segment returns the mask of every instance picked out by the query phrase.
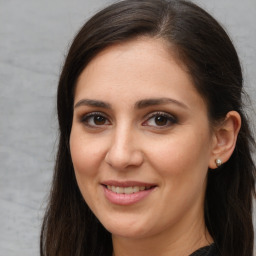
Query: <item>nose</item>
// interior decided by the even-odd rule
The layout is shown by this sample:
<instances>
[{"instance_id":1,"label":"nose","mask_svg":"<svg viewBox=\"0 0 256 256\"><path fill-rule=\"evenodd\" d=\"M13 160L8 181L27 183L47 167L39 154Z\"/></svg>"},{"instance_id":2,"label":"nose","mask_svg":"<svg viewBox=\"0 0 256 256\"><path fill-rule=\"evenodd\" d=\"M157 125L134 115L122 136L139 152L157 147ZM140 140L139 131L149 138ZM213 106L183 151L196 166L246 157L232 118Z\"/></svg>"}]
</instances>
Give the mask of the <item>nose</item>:
<instances>
[{"instance_id":1,"label":"nose","mask_svg":"<svg viewBox=\"0 0 256 256\"><path fill-rule=\"evenodd\" d=\"M143 162L143 153L138 143L137 137L135 135L132 129L124 128L123 130L122 128L117 130L112 134L110 145L107 152L105 157L105 161L113 168L117 170L124 170L128 168L129 167L140 167Z\"/></svg>"}]
</instances>

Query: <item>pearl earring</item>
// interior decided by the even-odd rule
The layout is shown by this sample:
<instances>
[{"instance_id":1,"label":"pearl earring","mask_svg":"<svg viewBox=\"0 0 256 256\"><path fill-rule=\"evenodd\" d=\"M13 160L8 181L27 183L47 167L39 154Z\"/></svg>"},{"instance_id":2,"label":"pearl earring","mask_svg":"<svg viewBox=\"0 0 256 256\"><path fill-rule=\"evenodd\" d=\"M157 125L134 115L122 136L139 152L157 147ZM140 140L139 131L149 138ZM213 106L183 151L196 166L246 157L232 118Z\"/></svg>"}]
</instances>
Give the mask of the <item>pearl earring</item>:
<instances>
[{"instance_id":1,"label":"pearl earring","mask_svg":"<svg viewBox=\"0 0 256 256\"><path fill-rule=\"evenodd\" d=\"M216 166L219 167L223 164L222 163L221 158L220 160L219 158L215 160Z\"/></svg>"}]
</instances>

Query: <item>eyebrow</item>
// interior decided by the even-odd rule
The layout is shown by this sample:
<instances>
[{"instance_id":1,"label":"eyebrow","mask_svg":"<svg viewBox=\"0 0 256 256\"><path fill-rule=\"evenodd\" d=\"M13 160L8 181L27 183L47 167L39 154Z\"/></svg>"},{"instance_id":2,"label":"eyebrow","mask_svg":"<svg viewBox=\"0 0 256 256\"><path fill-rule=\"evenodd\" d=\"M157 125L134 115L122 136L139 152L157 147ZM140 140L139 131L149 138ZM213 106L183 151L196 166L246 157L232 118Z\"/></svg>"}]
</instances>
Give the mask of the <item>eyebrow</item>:
<instances>
[{"instance_id":1,"label":"eyebrow","mask_svg":"<svg viewBox=\"0 0 256 256\"><path fill-rule=\"evenodd\" d=\"M135 108L138 109L146 108L151 106L167 104L170 103L175 104L183 108L188 109L188 106L181 102L174 99L168 98L149 98L151 99L147 99L139 100L139 101L135 103ZM107 103L103 101L96 100L90 99L82 99L75 104L74 108L76 108L82 106L89 106L102 108L111 109L111 104Z\"/></svg>"},{"instance_id":2,"label":"eyebrow","mask_svg":"<svg viewBox=\"0 0 256 256\"><path fill-rule=\"evenodd\" d=\"M174 99L168 98L155 98L151 99L146 99L138 101L135 105L136 108L140 109L145 108L151 106L157 105L161 105L170 103L175 104L183 108L188 109L188 106L181 102Z\"/></svg>"},{"instance_id":3,"label":"eyebrow","mask_svg":"<svg viewBox=\"0 0 256 256\"><path fill-rule=\"evenodd\" d=\"M110 109L111 107L112 106L108 103L102 101L89 99L83 99L79 101L75 104L74 108L76 108L82 106L88 106L97 107Z\"/></svg>"}]
</instances>

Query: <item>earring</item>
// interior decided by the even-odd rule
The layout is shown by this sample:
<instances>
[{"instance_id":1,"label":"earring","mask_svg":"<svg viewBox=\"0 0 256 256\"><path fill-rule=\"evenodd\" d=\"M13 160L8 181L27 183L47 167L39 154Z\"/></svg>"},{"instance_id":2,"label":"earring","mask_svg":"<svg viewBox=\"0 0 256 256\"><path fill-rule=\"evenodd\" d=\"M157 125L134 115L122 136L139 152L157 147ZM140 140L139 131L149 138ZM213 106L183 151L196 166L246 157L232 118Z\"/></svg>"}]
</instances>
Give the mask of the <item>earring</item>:
<instances>
[{"instance_id":1,"label":"earring","mask_svg":"<svg viewBox=\"0 0 256 256\"><path fill-rule=\"evenodd\" d=\"M215 160L216 166L219 167L223 164L222 163L221 158L220 160L219 158Z\"/></svg>"}]
</instances>

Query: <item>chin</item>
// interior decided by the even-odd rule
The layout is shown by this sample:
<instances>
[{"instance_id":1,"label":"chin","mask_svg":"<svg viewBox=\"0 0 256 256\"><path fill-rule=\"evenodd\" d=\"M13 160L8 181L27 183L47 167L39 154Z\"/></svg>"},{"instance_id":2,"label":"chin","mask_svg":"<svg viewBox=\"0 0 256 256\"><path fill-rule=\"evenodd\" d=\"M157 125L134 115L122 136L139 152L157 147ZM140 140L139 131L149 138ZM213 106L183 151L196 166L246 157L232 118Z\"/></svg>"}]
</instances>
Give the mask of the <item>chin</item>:
<instances>
[{"instance_id":1,"label":"chin","mask_svg":"<svg viewBox=\"0 0 256 256\"><path fill-rule=\"evenodd\" d=\"M105 223L104 227L114 236L116 236L128 238L142 238L148 236L149 232L148 227L145 223L138 220L137 221L131 220L130 221L127 219L124 221L119 221L122 219L120 218L117 222L116 219L110 222Z\"/></svg>"}]
</instances>

